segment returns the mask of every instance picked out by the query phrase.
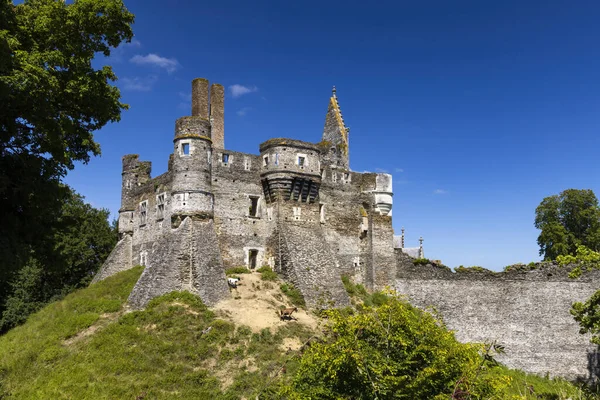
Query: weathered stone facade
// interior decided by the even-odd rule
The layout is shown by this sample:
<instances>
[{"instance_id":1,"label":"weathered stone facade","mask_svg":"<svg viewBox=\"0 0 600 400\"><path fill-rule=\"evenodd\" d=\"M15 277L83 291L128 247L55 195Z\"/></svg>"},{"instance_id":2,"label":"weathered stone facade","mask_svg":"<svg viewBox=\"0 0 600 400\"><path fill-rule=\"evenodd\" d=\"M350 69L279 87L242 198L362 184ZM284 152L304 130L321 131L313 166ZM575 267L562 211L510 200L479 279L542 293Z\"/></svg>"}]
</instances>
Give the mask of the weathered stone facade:
<instances>
[{"instance_id":1,"label":"weathered stone facade","mask_svg":"<svg viewBox=\"0 0 600 400\"><path fill-rule=\"evenodd\" d=\"M461 273L451 272L448 268L432 265L415 266L411 258L396 249L398 265L396 287L397 291L407 295L412 304L422 307L433 306L440 312L449 328L455 330L458 339L465 342L497 342L505 347L506 353L497 357L505 365L541 375L562 376L572 379L594 380L598 377L599 360L597 346L591 345L589 335L579 335L579 328L569 311L573 302L586 300L597 290L600 279L600 271L595 271L575 280L568 277L569 268L550 264L540 264L506 272L467 270Z\"/></svg>"},{"instance_id":2,"label":"weathered stone facade","mask_svg":"<svg viewBox=\"0 0 600 400\"><path fill-rule=\"evenodd\" d=\"M339 277L345 272L371 288L381 288L394 280L395 266L391 218L392 196L392 175L350 172L348 164L348 130L345 126L335 92L329 100L322 142L311 143L290 139L271 139L259 145L259 155L229 151L224 148L224 94L222 85L210 85L204 78L192 81L192 115L178 119L175 125L174 149L166 173L152 179L150 163L139 161L137 154L123 157L122 203L119 215L120 241L96 278L100 279L139 263L147 267L133 290L129 302L135 308L144 307L152 298L173 290L188 290L199 295L208 304L213 304L229 295L224 272L228 267L243 266L253 269L267 264L299 288L310 306L346 305L349 300Z\"/></svg>"},{"instance_id":3,"label":"weathered stone facade","mask_svg":"<svg viewBox=\"0 0 600 400\"><path fill-rule=\"evenodd\" d=\"M166 173L152 178L150 162L139 161L137 154L123 157L122 198L119 220L120 240L95 279L99 280L138 264L146 266L128 301L135 308L142 308L154 297L175 290L187 290L200 296L209 306L229 296L225 275L226 268L242 266L252 269L267 265L298 287L311 307L349 304L340 276L345 273L372 290L393 286L418 306L435 306L461 341L496 341L506 346L507 353L500 359L508 365L536 373L588 378L596 369L597 353L586 337L578 334L578 326L568 313L572 302L585 299L597 289L600 278L596 274L577 280L569 280L564 271L555 268L502 274L466 273L460 274L432 266L414 267L411 257L424 258L423 247L404 249L404 233L395 239L392 227L392 176L379 173L357 173L349 169L348 135L335 92L330 98L321 143L311 143L290 139L272 139L260 144L258 155L230 151L224 148L224 91L221 85L211 85L203 78L192 82L192 115L178 119L175 125L174 146Z\"/></svg>"}]
</instances>

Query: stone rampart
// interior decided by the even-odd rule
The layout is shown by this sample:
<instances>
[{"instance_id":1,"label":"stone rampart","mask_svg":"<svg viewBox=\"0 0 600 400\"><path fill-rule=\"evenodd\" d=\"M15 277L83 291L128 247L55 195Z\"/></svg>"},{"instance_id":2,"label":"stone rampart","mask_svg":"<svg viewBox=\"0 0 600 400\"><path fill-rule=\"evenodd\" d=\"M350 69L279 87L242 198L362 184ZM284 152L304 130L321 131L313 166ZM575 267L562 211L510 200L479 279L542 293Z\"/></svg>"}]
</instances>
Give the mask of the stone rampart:
<instances>
[{"instance_id":1,"label":"stone rampart","mask_svg":"<svg viewBox=\"0 0 600 400\"><path fill-rule=\"evenodd\" d=\"M464 342L487 342L496 341L505 347L506 353L496 358L507 366L542 375L561 376L573 379L589 379L595 377L598 369L598 349L589 343L589 336L580 334L578 325L569 312L572 302L585 300L599 288L600 274L595 272L576 280L568 278L569 268L552 265L539 265L534 269L523 268L503 273L471 270L460 273L455 273L444 267L430 265L414 266L408 257L397 251L398 269L396 289L399 293L407 295L411 303L420 307L432 306L439 311L448 327L456 331L457 338Z\"/></svg>"}]
</instances>

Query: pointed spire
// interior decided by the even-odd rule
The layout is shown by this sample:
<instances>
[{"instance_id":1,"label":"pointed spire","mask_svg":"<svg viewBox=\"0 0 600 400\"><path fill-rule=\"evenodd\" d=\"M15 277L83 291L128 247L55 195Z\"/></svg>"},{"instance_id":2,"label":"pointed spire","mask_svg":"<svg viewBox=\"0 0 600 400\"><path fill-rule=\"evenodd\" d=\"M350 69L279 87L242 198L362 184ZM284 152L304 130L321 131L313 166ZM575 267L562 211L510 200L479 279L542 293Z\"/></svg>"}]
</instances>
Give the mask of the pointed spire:
<instances>
[{"instance_id":1,"label":"pointed spire","mask_svg":"<svg viewBox=\"0 0 600 400\"><path fill-rule=\"evenodd\" d=\"M322 138L323 142L327 142L330 146L334 148L336 154L331 154L332 158L333 164L345 169L349 169L348 154L348 135L349 129L345 126L345 122L338 102L337 94L337 90L335 86L333 86L326 117L325 125Z\"/></svg>"}]
</instances>

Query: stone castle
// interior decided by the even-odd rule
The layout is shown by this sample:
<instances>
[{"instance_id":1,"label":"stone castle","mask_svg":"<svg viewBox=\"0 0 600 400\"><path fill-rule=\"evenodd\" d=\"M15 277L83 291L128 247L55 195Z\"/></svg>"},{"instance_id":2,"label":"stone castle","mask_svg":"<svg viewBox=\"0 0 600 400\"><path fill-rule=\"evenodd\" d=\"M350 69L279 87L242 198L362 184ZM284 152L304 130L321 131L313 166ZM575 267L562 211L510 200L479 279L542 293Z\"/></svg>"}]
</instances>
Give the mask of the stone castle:
<instances>
[{"instance_id":1,"label":"stone castle","mask_svg":"<svg viewBox=\"0 0 600 400\"><path fill-rule=\"evenodd\" d=\"M137 154L123 157L121 205L118 224L120 240L96 277L97 281L138 264L146 267L129 297L131 308L142 308L153 298L175 290L187 290L200 296L205 303L212 305L230 296L225 274L226 268L244 266L252 270L267 264L301 291L309 308L350 303L340 277L345 274L372 290L392 286L418 306L435 306L461 341L495 341L505 345L507 353L499 359L509 366L536 373L588 379L596 372L598 363L597 351L578 330L578 326L569 314L570 303L588 298L597 288L600 278L596 273L577 280L569 279L566 272L557 268L519 269L504 273L454 273L434 265L416 267L411 260L424 257L423 247L404 249L404 234L395 238L392 226L392 176L384 173L359 173L350 170L348 133L335 92L330 96L321 143L282 138L271 139L259 145L259 155L228 151L224 144L224 87L201 78L192 82L192 115L177 119L167 173L151 178L151 162L140 161Z\"/></svg>"}]
</instances>

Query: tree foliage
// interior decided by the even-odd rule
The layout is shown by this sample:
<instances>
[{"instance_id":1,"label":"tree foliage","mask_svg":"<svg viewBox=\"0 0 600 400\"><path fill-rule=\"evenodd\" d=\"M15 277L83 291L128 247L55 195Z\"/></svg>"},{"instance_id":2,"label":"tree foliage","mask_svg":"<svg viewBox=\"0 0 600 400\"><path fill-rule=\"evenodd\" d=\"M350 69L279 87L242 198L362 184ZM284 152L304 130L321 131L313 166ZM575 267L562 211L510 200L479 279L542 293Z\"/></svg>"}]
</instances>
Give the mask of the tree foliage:
<instances>
[{"instance_id":1,"label":"tree foliage","mask_svg":"<svg viewBox=\"0 0 600 400\"><path fill-rule=\"evenodd\" d=\"M574 254L578 246L583 245L593 250L600 250L600 208L598 204L598 200L592 190L567 189L559 194L544 198L536 210L534 226L542 231L537 240L540 250L540 255L544 256L544 260L554 260L561 255Z\"/></svg>"},{"instance_id":2,"label":"tree foliage","mask_svg":"<svg viewBox=\"0 0 600 400\"><path fill-rule=\"evenodd\" d=\"M367 307L351 316L342 310L327 310L330 323L325 339L311 345L302 357L299 369L292 384L283 390L282 397L296 399L312 398L329 399L465 399L488 398L501 389L509 381L495 378L486 380L481 373L491 361L481 345L459 343L452 332L447 330L441 321L432 314L418 310L393 294L384 304L376 307Z\"/></svg>"},{"instance_id":3,"label":"tree foliage","mask_svg":"<svg viewBox=\"0 0 600 400\"><path fill-rule=\"evenodd\" d=\"M584 302L575 302L570 311L580 326L580 334L590 333L592 336L591 341L596 344L600 345L600 290L598 290L588 299ZM600 269L600 253L587 248L584 246L579 246L576 251L576 255L558 256L557 261L562 265L573 265L574 267L569 276L573 278L579 277L582 273L591 271L595 269Z\"/></svg>"},{"instance_id":4,"label":"tree foliage","mask_svg":"<svg viewBox=\"0 0 600 400\"><path fill-rule=\"evenodd\" d=\"M97 69L92 66L92 60L98 54L109 56L111 49L132 38L131 25L134 17L125 7L122 0L77 0L70 2L59 0L27 0L15 6L11 0L0 0L0 172L0 285L0 304L4 303L11 289L8 283L17 279L18 271L26 265L32 265L31 252L48 254L49 240L62 223L58 217L65 218L62 202L71 198L71 194L59 183L68 170L73 168L75 162L88 162L91 156L100 154L99 146L94 140L93 133L108 123L118 121L126 105L120 102L120 91L112 84L117 78L108 65ZM36 255L35 260L46 269L50 265Z\"/></svg>"},{"instance_id":5,"label":"tree foliage","mask_svg":"<svg viewBox=\"0 0 600 400\"><path fill-rule=\"evenodd\" d=\"M67 187L62 187L68 195L64 198L60 212L51 232L35 250L30 252L27 262L10 282L8 295L4 301L2 316L0 320L0 332L8 329L24 321L29 314L36 311L47 303L72 291L88 284L116 243L116 236L113 228L108 222L108 210L97 209L86 203L81 195L77 194Z\"/></svg>"}]
</instances>

